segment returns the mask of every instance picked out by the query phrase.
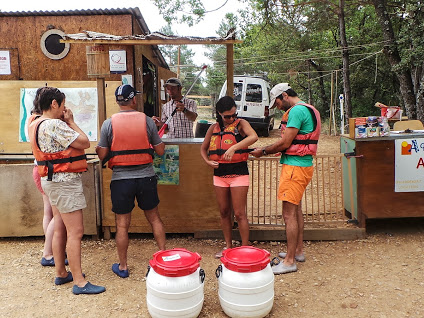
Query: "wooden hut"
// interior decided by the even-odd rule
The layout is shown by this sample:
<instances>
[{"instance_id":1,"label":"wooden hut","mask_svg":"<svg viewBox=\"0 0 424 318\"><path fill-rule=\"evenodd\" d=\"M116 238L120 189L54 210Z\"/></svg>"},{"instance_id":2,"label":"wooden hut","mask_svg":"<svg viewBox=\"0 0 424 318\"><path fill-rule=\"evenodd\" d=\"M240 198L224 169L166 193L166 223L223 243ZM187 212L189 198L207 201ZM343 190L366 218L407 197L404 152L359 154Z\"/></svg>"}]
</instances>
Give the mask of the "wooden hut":
<instances>
[{"instance_id":1,"label":"wooden hut","mask_svg":"<svg viewBox=\"0 0 424 318\"><path fill-rule=\"evenodd\" d=\"M32 165L30 144L22 137L25 118L28 114L23 114L22 105L26 93L45 85L74 90L87 89L94 91L96 103L91 110L107 110L102 114L96 111L92 134L97 134L104 119L119 110L115 102L114 91L123 79L131 81L138 91L143 91L143 98L138 98L138 109L144 111L149 115L158 115L165 98L163 83L167 78L177 76L169 68L157 45L127 46L118 45L110 46L94 52L106 56L107 66L111 62L115 68L106 69L105 74L90 74L90 68L87 68L87 46L60 42L66 33L77 33L87 30L112 33L120 35L137 34L149 34L150 32L138 8L124 9L81 10L65 11L0 12L0 98L0 172L4 177L0 182L0 191L2 195L0 199L0 217L3 221L0 227L0 236L42 235L42 200L33 183L31 176ZM84 212L85 234L96 234L100 221L100 192L98 182L99 174L94 164L84 176L84 190L89 206ZM93 153L98 137L92 138L91 146L87 153ZM86 97L80 97L81 103L85 103ZM28 159L25 164L23 158L26 153ZM111 59L115 52L118 59ZM67 95L67 104L71 102Z\"/></svg>"}]
</instances>

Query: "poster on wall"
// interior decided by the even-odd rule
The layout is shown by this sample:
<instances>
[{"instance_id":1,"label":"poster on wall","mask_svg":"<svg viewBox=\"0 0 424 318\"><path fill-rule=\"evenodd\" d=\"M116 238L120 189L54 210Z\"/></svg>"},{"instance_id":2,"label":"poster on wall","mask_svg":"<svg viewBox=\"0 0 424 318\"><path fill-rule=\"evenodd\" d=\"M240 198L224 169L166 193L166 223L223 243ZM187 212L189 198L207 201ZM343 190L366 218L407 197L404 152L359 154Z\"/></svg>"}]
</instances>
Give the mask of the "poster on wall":
<instances>
[{"instance_id":1,"label":"poster on wall","mask_svg":"<svg viewBox=\"0 0 424 318\"><path fill-rule=\"evenodd\" d=\"M166 145L164 155L160 156L156 154L153 163L155 172L158 177L158 184L167 185L179 185L179 145Z\"/></svg>"},{"instance_id":2,"label":"poster on wall","mask_svg":"<svg viewBox=\"0 0 424 318\"><path fill-rule=\"evenodd\" d=\"M417 138L415 139L399 139L395 140L395 192L417 192L424 191L424 138Z\"/></svg>"},{"instance_id":3,"label":"poster on wall","mask_svg":"<svg viewBox=\"0 0 424 318\"><path fill-rule=\"evenodd\" d=\"M10 59L10 55L9 51L0 51L0 75L10 75L11 73Z\"/></svg>"},{"instance_id":4,"label":"poster on wall","mask_svg":"<svg viewBox=\"0 0 424 318\"><path fill-rule=\"evenodd\" d=\"M133 84L133 80L132 75L130 75L126 74L128 75L123 75L121 76L122 80L121 79L122 85L128 85L126 84L133 86L134 88Z\"/></svg>"},{"instance_id":5,"label":"poster on wall","mask_svg":"<svg viewBox=\"0 0 424 318\"><path fill-rule=\"evenodd\" d=\"M124 73L127 71L126 58L126 51L124 50L109 50L110 69L110 73L115 74Z\"/></svg>"},{"instance_id":6,"label":"poster on wall","mask_svg":"<svg viewBox=\"0 0 424 318\"><path fill-rule=\"evenodd\" d=\"M81 128L88 137L90 141L97 141L98 113L97 88L58 88L64 93L66 97L65 103L66 107L71 109L73 113L75 123ZM19 142L29 142L27 127L28 118L30 117L34 99L38 88L20 88L20 110L19 133Z\"/></svg>"}]
</instances>

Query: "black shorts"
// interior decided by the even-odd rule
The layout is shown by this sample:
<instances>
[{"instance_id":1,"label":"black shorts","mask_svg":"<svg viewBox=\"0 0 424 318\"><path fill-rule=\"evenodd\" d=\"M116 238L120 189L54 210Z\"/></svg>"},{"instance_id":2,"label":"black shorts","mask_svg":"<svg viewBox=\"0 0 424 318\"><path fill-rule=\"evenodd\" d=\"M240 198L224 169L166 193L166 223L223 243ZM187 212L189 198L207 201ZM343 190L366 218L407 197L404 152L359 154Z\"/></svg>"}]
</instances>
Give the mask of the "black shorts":
<instances>
[{"instance_id":1,"label":"black shorts","mask_svg":"<svg viewBox=\"0 0 424 318\"><path fill-rule=\"evenodd\" d=\"M159 199L157 191L157 177L155 176L142 178L117 180L111 181L110 188L111 192L112 210L114 213L121 214L126 214L131 212L135 205L135 199L137 199L138 206L143 210L150 210L155 208L159 203Z\"/></svg>"}]
</instances>

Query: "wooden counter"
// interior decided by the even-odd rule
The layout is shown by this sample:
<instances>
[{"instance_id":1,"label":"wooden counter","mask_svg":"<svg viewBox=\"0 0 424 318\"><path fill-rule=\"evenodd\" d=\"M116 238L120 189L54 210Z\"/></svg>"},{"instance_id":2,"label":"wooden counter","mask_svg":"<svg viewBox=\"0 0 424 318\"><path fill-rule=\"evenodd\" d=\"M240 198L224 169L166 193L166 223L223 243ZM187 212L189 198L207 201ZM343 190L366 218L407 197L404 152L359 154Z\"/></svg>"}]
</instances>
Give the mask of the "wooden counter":
<instances>
[{"instance_id":1,"label":"wooden counter","mask_svg":"<svg viewBox=\"0 0 424 318\"><path fill-rule=\"evenodd\" d=\"M0 182L0 237L43 236L43 199L33 180L32 175L34 164L33 165L34 158L23 158L0 156L0 173L1 177ZM97 237L100 223L99 196L99 186L98 160L88 163L88 171L82 174L83 190L87 204L87 208L83 209L84 227L84 234Z\"/></svg>"},{"instance_id":2,"label":"wooden counter","mask_svg":"<svg viewBox=\"0 0 424 318\"><path fill-rule=\"evenodd\" d=\"M167 233L194 233L201 230L220 229L220 223L219 210L216 201L215 192L213 184L213 172L212 168L208 167L201 157L200 152L200 148L203 138L183 139L170 139L164 138L163 140L167 146L176 145L179 147L179 185L158 185L158 192L160 201L159 208L159 212L163 222ZM108 168L103 168L103 218L102 222L105 235L105 239L110 236L110 232L116 232L114 214L111 210L110 187L109 187L112 174L112 170ZM129 231L131 233L151 233L151 229L149 224L145 218L143 211L139 208L136 202L136 206L132 212L131 225Z\"/></svg>"},{"instance_id":3,"label":"wooden counter","mask_svg":"<svg viewBox=\"0 0 424 318\"><path fill-rule=\"evenodd\" d=\"M397 135L391 134L391 136L359 139L353 139L345 135L341 137L341 143L340 148L342 153L350 153L352 156L343 157L343 195L345 211L358 221L361 227L365 227L367 218L390 218L413 217L424 217L424 196L422 192L395 192L395 140L399 139L416 138L424 138L424 133L416 134L401 134Z\"/></svg>"}]
</instances>

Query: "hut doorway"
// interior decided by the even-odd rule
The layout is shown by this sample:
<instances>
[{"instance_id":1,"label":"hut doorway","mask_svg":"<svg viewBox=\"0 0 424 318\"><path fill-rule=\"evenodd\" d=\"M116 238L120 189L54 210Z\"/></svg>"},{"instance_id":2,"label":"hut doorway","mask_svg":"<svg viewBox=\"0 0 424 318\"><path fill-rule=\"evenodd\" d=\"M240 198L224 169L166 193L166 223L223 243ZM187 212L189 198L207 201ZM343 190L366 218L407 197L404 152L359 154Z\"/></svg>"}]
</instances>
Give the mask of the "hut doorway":
<instances>
[{"instance_id":1,"label":"hut doorway","mask_svg":"<svg viewBox=\"0 0 424 318\"><path fill-rule=\"evenodd\" d=\"M159 116L159 107L155 107L155 105L158 105L156 100L157 92L157 70L155 65L151 62L144 56L142 57L143 69L143 95L144 113L150 117L155 116Z\"/></svg>"}]
</instances>

